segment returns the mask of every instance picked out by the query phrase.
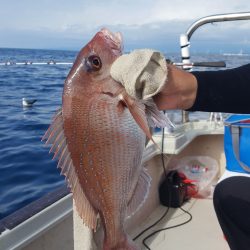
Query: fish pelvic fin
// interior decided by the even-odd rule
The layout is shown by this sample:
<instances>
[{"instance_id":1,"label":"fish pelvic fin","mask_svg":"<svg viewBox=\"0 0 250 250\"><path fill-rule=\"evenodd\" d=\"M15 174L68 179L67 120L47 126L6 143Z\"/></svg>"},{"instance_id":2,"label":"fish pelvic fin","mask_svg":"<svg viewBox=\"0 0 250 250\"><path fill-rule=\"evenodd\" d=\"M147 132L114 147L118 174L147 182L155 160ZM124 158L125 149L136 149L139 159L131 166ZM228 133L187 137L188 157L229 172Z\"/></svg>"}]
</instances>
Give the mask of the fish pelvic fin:
<instances>
[{"instance_id":1,"label":"fish pelvic fin","mask_svg":"<svg viewBox=\"0 0 250 250\"><path fill-rule=\"evenodd\" d=\"M68 186L73 194L73 199L74 199L79 216L83 219L84 223L91 229L96 230L97 224L97 212L92 206L88 200L81 186L71 158L71 155L68 149L66 137L64 136L62 109L59 109L54 117L50 126L41 140L47 140L45 144L52 144L50 152L54 152L54 158L58 158L58 166L61 170L61 174L65 175L68 185Z\"/></svg>"},{"instance_id":2,"label":"fish pelvic fin","mask_svg":"<svg viewBox=\"0 0 250 250\"><path fill-rule=\"evenodd\" d=\"M136 186L133 192L129 197L127 211L127 218L131 217L134 214L139 210L147 198L149 193L149 189L151 185L151 177L147 172L146 168L143 168L140 175Z\"/></svg>"}]
</instances>

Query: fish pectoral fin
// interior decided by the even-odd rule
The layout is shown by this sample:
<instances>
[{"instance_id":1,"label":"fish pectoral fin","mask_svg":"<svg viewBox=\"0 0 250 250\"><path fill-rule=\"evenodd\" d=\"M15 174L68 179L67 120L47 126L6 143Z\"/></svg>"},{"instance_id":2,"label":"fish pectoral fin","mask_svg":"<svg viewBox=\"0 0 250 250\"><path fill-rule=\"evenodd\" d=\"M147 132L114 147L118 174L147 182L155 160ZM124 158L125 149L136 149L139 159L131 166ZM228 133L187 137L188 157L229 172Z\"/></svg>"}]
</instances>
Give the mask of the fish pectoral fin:
<instances>
[{"instance_id":1,"label":"fish pectoral fin","mask_svg":"<svg viewBox=\"0 0 250 250\"><path fill-rule=\"evenodd\" d=\"M155 127L162 128L167 127L171 128L175 128L175 126L170 120L167 115L168 114L164 114L161 110L160 112L152 98L148 99L143 101L143 102L146 108L145 111L148 121L150 127Z\"/></svg>"},{"instance_id":2,"label":"fish pectoral fin","mask_svg":"<svg viewBox=\"0 0 250 250\"><path fill-rule=\"evenodd\" d=\"M151 176L147 173L145 168L143 168L140 175L136 186L131 196L129 197L127 210L127 217L129 217L131 216L138 211L148 197L149 190L151 183Z\"/></svg>"},{"instance_id":3,"label":"fish pectoral fin","mask_svg":"<svg viewBox=\"0 0 250 250\"><path fill-rule=\"evenodd\" d=\"M138 125L144 132L148 138L154 142L156 144L153 139L149 128L147 119L145 111L145 105L129 96L126 92L122 92L119 96L121 101L124 103L129 110L134 119Z\"/></svg>"},{"instance_id":4,"label":"fish pectoral fin","mask_svg":"<svg viewBox=\"0 0 250 250\"><path fill-rule=\"evenodd\" d=\"M84 223L91 229L96 230L97 222L97 213L88 200L84 193L81 186L71 158L71 155L68 149L66 138L64 134L62 110L60 109L56 114L49 128L46 132L42 140L47 139L46 144L52 144L50 152L54 152L54 158L58 158L58 166L61 170L61 174L65 176L72 193L73 193L73 196L79 216L83 219Z\"/></svg>"}]
</instances>

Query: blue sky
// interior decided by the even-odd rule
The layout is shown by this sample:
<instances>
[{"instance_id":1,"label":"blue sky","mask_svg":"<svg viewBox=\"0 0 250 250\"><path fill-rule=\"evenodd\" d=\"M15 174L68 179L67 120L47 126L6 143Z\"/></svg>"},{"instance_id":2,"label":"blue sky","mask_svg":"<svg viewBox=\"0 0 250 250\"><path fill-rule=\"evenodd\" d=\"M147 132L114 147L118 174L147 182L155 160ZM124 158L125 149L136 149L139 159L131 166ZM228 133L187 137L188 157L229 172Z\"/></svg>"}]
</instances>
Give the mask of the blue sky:
<instances>
[{"instance_id":1,"label":"blue sky","mask_svg":"<svg viewBox=\"0 0 250 250\"><path fill-rule=\"evenodd\" d=\"M123 34L125 46L125 50L130 50L136 48L150 48L157 49L167 52L174 52L179 51L179 35L185 32L190 25L196 20L204 16L215 14L250 11L250 0L218 0L214 1L194 0L175 0L171 1L165 0L113 0L107 1L94 0L90 1L82 0L76 0L72 1L66 0L42 0L38 1L32 0L0 0L0 47L19 48L37 48L68 49L79 50L101 27L107 27L114 31L119 31ZM223 24L206 25L197 32L191 39L191 48L196 51L211 52L209 51L224 52L236 52L242 49L243 51L250 52L250 21L240 21Z\"/></svg>"}]
</instances>

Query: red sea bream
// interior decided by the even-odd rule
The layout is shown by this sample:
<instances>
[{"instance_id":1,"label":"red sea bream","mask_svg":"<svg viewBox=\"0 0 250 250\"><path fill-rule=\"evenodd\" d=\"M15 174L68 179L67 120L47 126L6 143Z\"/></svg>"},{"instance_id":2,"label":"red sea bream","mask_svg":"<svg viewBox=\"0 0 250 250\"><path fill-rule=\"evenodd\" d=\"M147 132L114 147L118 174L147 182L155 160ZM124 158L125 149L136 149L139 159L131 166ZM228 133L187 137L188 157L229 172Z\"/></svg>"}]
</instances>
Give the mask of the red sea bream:
<instances>
[{"instance_id":1,"label":"red sea bream","mask_svg":"<svg viewBox=\"0 0 250 250\"><path fill-rule=\"evenodd\" d=\"M158 119L159 112L154 106L147 110L147 106L128 95L122 85L111 78L110 73L110 68L115 59L122 54L121 35L112 33L106 29L102 29L79 53L65 81L62 99L62 107L56 114L50 127L44 137L48 144L52 144L51 151L55 153L54 157L58 157L58 165L65 176L71 189L79 215L87 226L96 231L97 218L100 217L104 230L103 250L110 250L133 250L137 249L135 243L129 238L124 229L124 223L127 217L134 213L144 201L148 192L151 178L141 164L142 157L145 145L145 135L152 139L148 126L147 120L151 114L154 120Z\"/></svg>"}]
</instances>

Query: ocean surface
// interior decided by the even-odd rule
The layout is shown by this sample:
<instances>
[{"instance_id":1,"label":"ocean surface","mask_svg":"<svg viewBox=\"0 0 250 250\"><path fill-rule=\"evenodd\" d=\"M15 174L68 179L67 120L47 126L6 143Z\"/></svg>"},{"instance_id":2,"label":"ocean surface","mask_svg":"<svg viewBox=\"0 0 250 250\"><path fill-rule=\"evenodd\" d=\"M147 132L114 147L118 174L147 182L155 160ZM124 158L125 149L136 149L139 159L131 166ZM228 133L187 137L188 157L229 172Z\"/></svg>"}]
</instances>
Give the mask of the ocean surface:
<instances>
[{"instance_id":1,"label":"ocean surface","mask_svg":"<svg viewBox=\"0 0 250 250\"><path fill-rule=\"evenodd\" d=\"M56 161L52 161L52 155L49 155L49 148L45 147L41 139L51 121L51 117L60 106L64 81L70 69L71 65L0 65L0 219L8 215L22 207L39 198L45 194L65 184L64 177L60 176L59 170L56 167ZM8 61L17 62L24 62L28 60L35 62L47 62L51 60L58 62L73 62L78 52L70 51L40 50L16 49L0 49L0 63L4 63ZM222 60L226 62L228 67L234 67L249 63L250 59L250 55L241 55L234 54L228 55L198 54L192 56L192 61L211 61ZM31 108L26 108L22 107L22 98L24 97L38 100ZM180 58L179 54L170 53L167 57L176 62L180 62ZM204 116L199 112L198 117ZM206 68L199 68L200 71Z\"/></svg>"}]
</instances>

